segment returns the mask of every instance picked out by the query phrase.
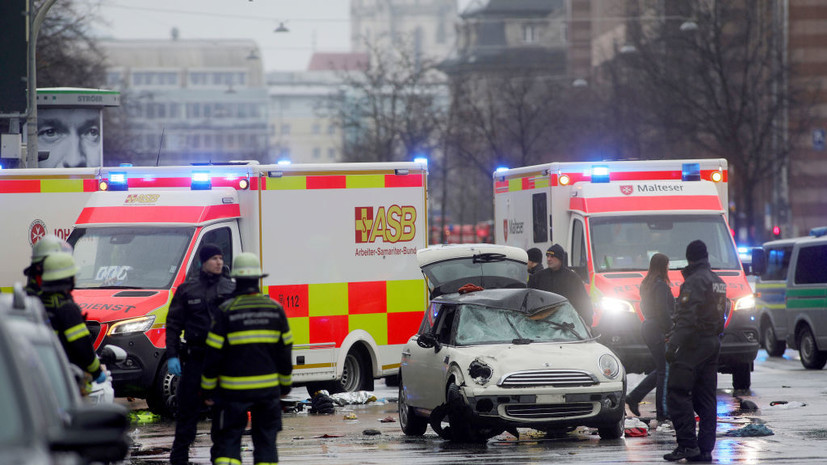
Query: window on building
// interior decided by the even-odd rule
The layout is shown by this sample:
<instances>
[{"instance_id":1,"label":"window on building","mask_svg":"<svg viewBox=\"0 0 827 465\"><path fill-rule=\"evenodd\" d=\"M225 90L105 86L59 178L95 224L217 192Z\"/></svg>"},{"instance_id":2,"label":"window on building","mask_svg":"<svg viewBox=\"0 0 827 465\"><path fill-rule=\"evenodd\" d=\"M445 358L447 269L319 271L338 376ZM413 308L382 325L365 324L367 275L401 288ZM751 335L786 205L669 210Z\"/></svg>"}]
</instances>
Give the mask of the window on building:
<instances>
[{"instance_id":1,"label":"window on building","mask_svg":"<svg viewBox=\"0 0 827 465\"><path fill-rule=\"evenodd\" d=\"M334 148L329 148L328 151L328 159L330 160L334 160L336 157L336 149Z\"/></svg>"},{"instance_id":2,"label":"window on building","mask_svg":"<svg viewBox=\"0 0 827 465\"><path fill-rule=\"evenodd\" d=\"M523 39L524 43L534 43L538 40L537 33L537 29L535 25L529 24L523 24Z\"/></svg>"},{"instance_id":3,"label":"window on building","mask_svg":"<svg viewBox=\"0 0 827 465\"><path fill-rule=\"evenodd\" d=\"M313 148L313 159L315 160L319 160L321 157L321 149L317 147Z\"/></svg>"}]
</instances>

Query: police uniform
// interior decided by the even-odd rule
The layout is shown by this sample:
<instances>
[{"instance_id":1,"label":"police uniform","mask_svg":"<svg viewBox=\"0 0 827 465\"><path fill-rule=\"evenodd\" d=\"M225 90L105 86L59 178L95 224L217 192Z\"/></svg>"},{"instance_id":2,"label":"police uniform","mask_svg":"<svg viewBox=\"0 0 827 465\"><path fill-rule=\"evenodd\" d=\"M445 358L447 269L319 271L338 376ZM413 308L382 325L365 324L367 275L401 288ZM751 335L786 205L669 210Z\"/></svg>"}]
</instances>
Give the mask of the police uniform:
<instances>
[{"instance_id":1,"label":"police uniform","mask_svg":"<svg viewBox=\"0 0 827 465\"><path fill-rule=\"evenodd\" d=\"M59 291L55 292L41 291L40 297L46 310L50 323L57 334L70 362L76 365L91 375L93 379L98 379L101 373L101 364L94 350L93 343L84 318L79 307L68 293Z\"/></svg>"},{"instance_id":2,"label":"police uniform","mask_svg":"<svg viewBox=\"0 0 827 465\"><path fill-rule=\"evenodd\" d=\"M179 378L175 397L177 402L176 425L175 437L169 458L172 463L186 463L188 459L188 450L196 435L198 418L202 409L202 400L200 396L200 381L203 370L206 347L206 338L219 304L232 293L235 284L227 275L215 274L200 270L196 278L185 281L177 290L171 302L167 318L166 343L168 360L177 356L181 362L181 374ZM207 255L212 252L207 252L202 255Z\"/></svg>"},{"instance_id":3,"label":"police uniform","mask_svg":"<svg viewBox=\"0 0 827 465\"><path fill-rule=\"evenodd\" d=\"M717 423L716 402L717 378L717 362L720 349L720 335L723 331L726 306L726 284L711 269L703 242L695 241L687 249L688 266L681 270L685 280L681 287L673 318L673 325L667 346L667 359L670 363L667 385L667 407L675 429L678 448L672 453L663 457L667 460L679 460L683 458L693 461L711 461L711 453L714 448ZM697 437L696 432L695 412L699 418Z\"/></svg>"},{"instance_id":4,"label":"police uniform","mask_svg":"<svg viewBox=\"0 0 827 465\"><path fill-rule=\"evenodd\" d=\"M280 304L259 292L257 279L242 279L236 272L237 264L246 254L240 254L234 263L233 272L237 285L234 297L222 304L207 339L207 355L201 385L206 397L214 400L212 457L215 464L241 464L241 436L247 424L247 411L251 415L254 464L274 464L278 462L276 435L281 429L281 411L279 397L289 392L292 382L292 335L285 312Z\"/></svg>"}]
</instances>

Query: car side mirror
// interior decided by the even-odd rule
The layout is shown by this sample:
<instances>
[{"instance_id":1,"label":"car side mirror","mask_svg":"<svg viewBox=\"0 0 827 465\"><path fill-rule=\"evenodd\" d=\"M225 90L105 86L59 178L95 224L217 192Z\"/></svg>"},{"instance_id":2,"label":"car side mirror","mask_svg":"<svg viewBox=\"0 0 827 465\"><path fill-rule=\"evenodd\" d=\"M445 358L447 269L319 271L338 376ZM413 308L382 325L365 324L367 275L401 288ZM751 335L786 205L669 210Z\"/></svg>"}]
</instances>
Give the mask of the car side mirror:
<instances>
[{"instance_id":1,"label":"car side mirror","mask_svg":"<svg viewBox=\"0 0 827 465\"><path fill-rule=\"evenodd\" d=\"M111 344L107 344L100 350L99 357L103 364L108 365L122 362L126 360L128 354L123 348Z\"/></svg>"},{"instance_id":2,"label":"car side mirror","mask_svg":"<svg viewBox=\"0 0 827 465\"><path fill-rule=\"evenodd\" d=\"M442 348L436 337L434 333L423 333L417 337L417 345L423 348L434 348L436 353Z\"/></svg>"},{"instance_id":3,"label":"car side mirror","mask_svg":"<svg viewBox=\"0 0 827 465\"><path fill-rule=\"evenodd\" d=\"M128 434L130 423L127 409L120 404L100 404L96 405L83 405L69 411L70 425L55 437L50 438L50 446L52 450L75 452L91 462L114 462L123 460L129 451L130 441Z\"/></svg>"}]
</instances>

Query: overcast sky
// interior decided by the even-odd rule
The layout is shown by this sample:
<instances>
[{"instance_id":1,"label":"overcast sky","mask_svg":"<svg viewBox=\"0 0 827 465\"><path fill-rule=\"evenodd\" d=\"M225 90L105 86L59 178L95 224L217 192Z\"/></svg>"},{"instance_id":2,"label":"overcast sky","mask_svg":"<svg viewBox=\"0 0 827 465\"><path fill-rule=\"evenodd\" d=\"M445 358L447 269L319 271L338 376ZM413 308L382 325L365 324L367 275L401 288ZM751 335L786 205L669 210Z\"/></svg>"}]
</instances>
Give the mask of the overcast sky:
<instances>
[{"instance_id":1,"label":"overcast sky","mask_svg":"<svg viewBox=\"0 0 827 465\"><path fill-rule=\"evenodd\" d=\"M80 4L96 7L97 14L102 20L96 29L96 34L102 37L120 39L169 39L173 28L178 28L180 39L222 38L227 39L251 39L256 41L262 54L265 71L305 69L314 50L318 51L341 52L349 51L350 43L349 0L75 0ZM290 32L274 33L282 21ZM53 8L59 8L59 1Z\"/></svg>"},{"instance_id":2,"label":"overcast sky","mask_svg":"<svg viewBox=\"0 0 827 465\"><path fill-rule=\"evenodd\" d=\"M313 51L334 52L347 52L350 46L349 0L75 0L80 4L94 8L101 20L95 33L105 38L124 39L169 39L173 28L177 28L181 39L223 38L230 39L251 39L257 42L263 58L265 71L306 69ZM290 32L274 33L282 21ZM459 0L461 6L469 0ZM52 8L59 8L59 2Z\"/></svg>"}]
</instances>

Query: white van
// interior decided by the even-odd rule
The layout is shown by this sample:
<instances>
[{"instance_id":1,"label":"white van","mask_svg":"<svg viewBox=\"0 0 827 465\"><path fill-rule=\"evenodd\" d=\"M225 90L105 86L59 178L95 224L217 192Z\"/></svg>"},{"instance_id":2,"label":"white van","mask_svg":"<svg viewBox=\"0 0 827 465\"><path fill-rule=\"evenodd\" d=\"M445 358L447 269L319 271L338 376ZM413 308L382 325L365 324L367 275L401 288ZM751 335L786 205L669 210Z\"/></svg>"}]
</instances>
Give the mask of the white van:
<instances>
[{"instance_id":1,"label":"white van","mask_svg":"<svg viewBox=\"0 0 827 465\"><path fill-rule=\"evenodd\" d=\"M809 369L822 369L827 363L827 227L812 229L809 236L767 242L760 248L754 248L752 262L753 272L756 276L756 304L761 332L762 344L770 356L781 356L787 347L799 350L802 365Z\"/></svg>"}]
</instances>

